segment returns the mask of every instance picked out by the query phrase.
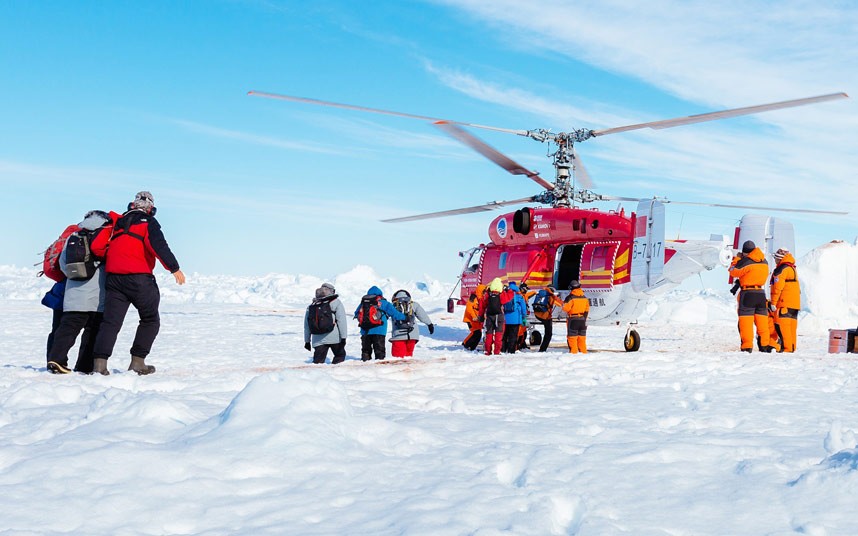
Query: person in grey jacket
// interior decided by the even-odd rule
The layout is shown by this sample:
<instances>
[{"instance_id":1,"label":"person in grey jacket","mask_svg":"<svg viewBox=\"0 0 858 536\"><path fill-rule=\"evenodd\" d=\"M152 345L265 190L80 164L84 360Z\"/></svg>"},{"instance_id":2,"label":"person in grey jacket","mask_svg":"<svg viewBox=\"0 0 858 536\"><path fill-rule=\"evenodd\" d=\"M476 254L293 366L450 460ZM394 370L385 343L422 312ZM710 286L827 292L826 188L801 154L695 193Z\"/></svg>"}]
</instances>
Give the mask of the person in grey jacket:
<instances>
[{"instance_id":1,"label":"person in grey jacket","mask_svg":"<svg viewBox=\"0 0 858 536\"><path fill-rule=\"evenodd\" d=\"M326 360L328 349L332 350L333 354L332 364L337 364L343 362L346 356L345 347L347 335L347 319L343 304L338 298L333 285L325 282L316 292L314 303L328 302L334 322L333 328L330 332L319 334L311 334L309 318L310 306L306 311L304 319L304 331L305 349L314 352L313 359L313 364L324 364Z\"/></svg>"},{"instance_id":2,"label":"person in grey jacket","mask_svg":"<svg viewBox=\"0 0 858 536\"><path fill-rule=\"evenodd\" d=\"M406 315L406 320L393 320L391 332L391 354L395 357L411 357L419 337L419 328L416 322L418 320L427 325L430 334L434 334L434 325L428 315L419 303L413 301L410 294L405 290L398 290L393 295L392 300L395 308Z\"/></svg>"},{"instance_id":3,"label":"person in grey jacket","mask_svg":"<svg viewBox=\"0 0 858 536\"><path fill-rule=\"evenodd\" d=\"M66 280L62 308L62 315L47 357L47 369L54 374L67 374L71 372L68 366L68 353L82 330L81 345L74 371L90 374L93 370L93 357L92 353L97 333L102 322L105 299L106 273L102 262L98 261L95 274L88 280ZM100 230L110 223L107 212L94 210L87 213L79 226L83 230L93 231ZM59 258L60 269L68 276L68 266L66 258L66 248L64 247Z\"/></svg>"}]
</instances>

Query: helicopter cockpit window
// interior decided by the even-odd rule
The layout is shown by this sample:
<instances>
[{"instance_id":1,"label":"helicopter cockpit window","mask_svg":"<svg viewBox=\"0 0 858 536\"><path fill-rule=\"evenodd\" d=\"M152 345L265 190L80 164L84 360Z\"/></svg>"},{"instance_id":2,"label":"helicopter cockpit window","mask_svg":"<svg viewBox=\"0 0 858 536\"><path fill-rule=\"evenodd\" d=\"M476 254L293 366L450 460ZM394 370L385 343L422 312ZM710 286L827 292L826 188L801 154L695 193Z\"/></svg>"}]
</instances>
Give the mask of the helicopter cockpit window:
<instances>
[{"instance_id":1,"label":"helicopter cockpit window","mask_svg":"<svg viewBox=\"0 0 858 536\"><path fill-rule=\"evenodd\" d=\"M482 250L476 248L471 254L468 260L466 265L465 272L470 273L474 273L478 270L480 257Z\"/></svg>"},{"instance_id":2,"label":"helicopter cockpit window","mask_svg":"<svg viewBox=\"0 0 858 536\"><path fill-rule=\"evenodd\" d=\"M507 269L506 268L508 254L507 252L504 252L500 254L498 262L498 269L501 270Z\"/></svg>"}]
</instances>

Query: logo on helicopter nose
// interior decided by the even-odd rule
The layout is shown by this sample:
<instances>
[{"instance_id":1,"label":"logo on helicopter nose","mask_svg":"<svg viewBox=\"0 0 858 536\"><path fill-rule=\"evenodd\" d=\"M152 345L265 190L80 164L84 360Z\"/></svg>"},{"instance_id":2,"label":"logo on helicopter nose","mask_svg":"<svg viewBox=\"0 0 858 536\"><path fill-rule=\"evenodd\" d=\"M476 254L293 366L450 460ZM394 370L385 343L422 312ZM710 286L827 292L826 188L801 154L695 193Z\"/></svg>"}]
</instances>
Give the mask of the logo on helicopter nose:
<instances>
[{"instance_id":1,"label":"logo on helicopter nose","mask_svg":"<svg viewBox=\"0 0 858 536\"><path fill-rule=\"evenodd\" d=\"M507 224L505 218L501 218L498 222L496 226L497 233L501 238L505 238L507 234Z\"/></svg>"}]
</instances>

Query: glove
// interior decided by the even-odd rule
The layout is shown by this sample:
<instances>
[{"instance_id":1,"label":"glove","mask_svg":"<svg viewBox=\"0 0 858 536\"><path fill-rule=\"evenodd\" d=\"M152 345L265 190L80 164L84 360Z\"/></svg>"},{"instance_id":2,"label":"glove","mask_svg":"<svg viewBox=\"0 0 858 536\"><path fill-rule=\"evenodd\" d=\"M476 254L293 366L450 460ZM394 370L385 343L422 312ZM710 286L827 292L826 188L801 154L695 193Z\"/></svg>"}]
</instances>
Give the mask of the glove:
<instances>
[{"instance_id":1,"label":"glove","mask_svg":"<svg viewBox=\"0 0 858 536\"><path fill-rule=\"evenodd\" d=\"M740 283L737 281L730 290L730 293L735 296L738 291L740 288Z\"/></svg>"},{"instance_id":2,"label":"glove","mask_svg":"<svg viewBox=\"0 0 858 536\"><path fill-rule=\"evenodd\" d=\"M343 345L347 344L346 343L346 338L342 338L340 342Z\"/></svg>"},{"instance_id":3,"label":"glove","mask_svg":"<svg viewBox=\"0 0 858 536\"><path fill-rule=\"evenodd\" d=\"M312 350L311 343L309 342L305 342L304 347L307 351L311 351Z\"/></svg>"},{"instance_id":4,"label":"glove","mask_svg":"<svg viewBox=\"0 0 858 536\"><path fill-rule=\"evenodd\" d=\"M774 313L778 310L777 309L775 305L770 303L768 308L770 312Z\"/></svg>"},{"instance_id":5,"label":"glove","mask_svg":"<svg viewBox=\"0 0 858 536\"><path fill-rule=\"evenodd\" d=\"M430 323L428 326L428 330L430 334L434 334L435 327L434 324Z\"/></svg>"},{"instance_id":6,"label":"glove","mask_svg":"<svg viewBox=\"0 0 858 536\"><path fill-rule=\"evenodd\" d=\"M527 317L522 317L522 322L520 323L524 326L528 326L529 325Z\"/></svg>"},{"instance_id":7,"label":"glove","mask_svg":"<svg viewBox=\"0 0 858 536\"><path fill-rule=\"evenodd\" d=\"M476 321L480 323L484 323L485 319L484 316L481 315L476 318Z\"/></svg>"}]
</instances>

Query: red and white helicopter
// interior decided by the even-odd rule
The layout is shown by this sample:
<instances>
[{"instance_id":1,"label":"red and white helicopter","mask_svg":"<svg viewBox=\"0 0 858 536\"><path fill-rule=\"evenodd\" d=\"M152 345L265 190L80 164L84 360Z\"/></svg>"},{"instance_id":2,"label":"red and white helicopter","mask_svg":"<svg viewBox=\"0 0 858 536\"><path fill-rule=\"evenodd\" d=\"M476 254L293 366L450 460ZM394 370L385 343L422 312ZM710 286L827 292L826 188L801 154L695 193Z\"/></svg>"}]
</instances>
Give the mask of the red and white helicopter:
<instances>
[{"instance_id":1,"label":"red and white helicopter","mask_svg":"<svg viewBox=\"0 0 858 536\"><path fill-rule=\"evenodd\" d=\"M459 304L463 305L477 286L498 277L506 281L526 282L533 291L552 284L564 296L571 280L578 280L592 305L588 322L592 325L627 325L624 347L627 351L638 351L641 342L639 334L633 327L650 297L674 288L687 278L720 265L728 266L736 248L746 240L752 240L770 257L779 247L794 250L794 232L790 222L777 218L750 214L743 217L733 236L712 235L709 240L669 240L665 238L664 215L666 203L760 210L833 214L846 214L841 212L754 206L669 201L663 198L642 199L598 194L590 190L594 185L574 148L575 144L600 136L642 129L661 129L847 98L843 92L599 130L580 129L556 133L543 129L515 130L301 97L254 91L248 95L417 119L430 122L445 133L473 149L510 173L527 176L544 190L529 197L419 215L383 220L392 223L404 222L494 210L509 205L534 204L494 218L488 229L490 241L460 253L466 260L460 279L461 285ZM553 183L524 167L462 128L467 127L510 133L550 144L555 173ZM580 206L595 201L638 201L637 211L587 209ZM531 342L538 345L538 333L531 332ZM562 318L563 312L555 309L556 320ZM447 306L452 311L453 299Z\"/></svg>"}]
</instances>

